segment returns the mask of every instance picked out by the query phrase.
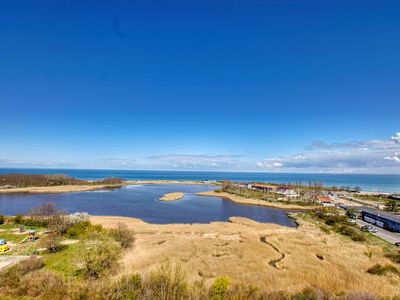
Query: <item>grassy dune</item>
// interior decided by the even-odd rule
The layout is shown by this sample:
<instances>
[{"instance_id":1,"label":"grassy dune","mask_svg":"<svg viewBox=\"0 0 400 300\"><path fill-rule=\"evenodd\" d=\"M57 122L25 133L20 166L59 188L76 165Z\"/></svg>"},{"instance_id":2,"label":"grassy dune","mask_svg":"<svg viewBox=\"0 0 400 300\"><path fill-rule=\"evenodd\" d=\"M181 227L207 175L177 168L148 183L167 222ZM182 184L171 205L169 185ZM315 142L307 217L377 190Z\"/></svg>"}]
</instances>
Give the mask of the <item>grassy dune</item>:
<instances>
[{"instance_id":1,"label":"grassy dune","mask_svg":"<svg viewBox=\"0 0 400 300\"><path fill-rule=\"evenodd\" d=\"M396 275L375 276L366 271L377 263L384 265L392 263L383 254L383 245L367 242L359 243L336 233L327 234L321 231L318 225L309 220L299 219L300 226L297 230L273 224L263 224L241 218L231 218L230 222L220 222L188 225L184 224L162 225L149 224L137 219L114 217L92 217L92 222L111 228L121 221L135 230L137 239L134 250L126 253L123 258L123 273L128 274L134 269L144 273L155 270L167 261L173 264L182 265L187 272L191 281L203 281L210 285L216 277L226 275L234 281L254 284L262 290L270 292L280 290L296 293L306 287L318 287L335 294L343 292L366 292L383 296L396 295L400 294L400 277Z\"/></svg>"}]
</instances>

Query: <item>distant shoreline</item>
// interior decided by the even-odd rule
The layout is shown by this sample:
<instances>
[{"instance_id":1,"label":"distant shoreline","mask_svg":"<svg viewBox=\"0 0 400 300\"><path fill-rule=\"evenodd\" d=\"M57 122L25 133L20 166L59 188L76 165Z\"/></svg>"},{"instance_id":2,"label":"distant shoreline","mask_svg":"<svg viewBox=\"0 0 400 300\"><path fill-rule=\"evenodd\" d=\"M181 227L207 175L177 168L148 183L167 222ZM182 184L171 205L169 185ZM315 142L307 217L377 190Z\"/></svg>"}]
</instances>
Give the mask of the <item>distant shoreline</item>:
<instances>
[{"instance_id":1,"label":"distant shoreline","mask_svg":"<svg viewBox=\"0 0 400 300\"><path fill-rule=\"evenodd\" d=\"M76 192L80 192L100 190L106 189L117 188L121 187L121 185L116 186L108 185L62 185L60 186L54 186L32 187L14 188L4 189L0 189L0 194L26 193L39 194L65 193Z\"/></svg>"},{"instance_id":2,"label":"distant shoreline","mask_svg":"<svg viewBox=\"0 0 400 300\"><path fill-rule=\"evenodd\" d=\"M249 198L245 198L237 195L234 195L224 192L207 191L209 192L199 192L195 195L206 196L217 197L235 202L235 203L247 205L263 206L273 208L285 210L303 210L301 211L312 210L321 206L305 206L290 204L284 204L269 202L268 201Z\"/></svg>"},{"instance_id":3,"label":"distant shoreline","mask_svg":"<svg viewBox=\"0 0 400 300\"><path fill-rule=\"evenodd\" d=\"M82 185L69 185L47 186L40 186L8 188L0 188L0 194L24 193L41 194L61 193L80 192L92 191L108 189L114 189L119 188L130 185L139 185L144 184L148 185L163 184L179 184L190 185L194 184L199 185L208 185L212 183L206 183L199 181L189 181L167 180L140 180L138 181L126 181L121 184L112 185L108 184L100 184L96 185L92 184Z\"/></svg>"}]
</instances>

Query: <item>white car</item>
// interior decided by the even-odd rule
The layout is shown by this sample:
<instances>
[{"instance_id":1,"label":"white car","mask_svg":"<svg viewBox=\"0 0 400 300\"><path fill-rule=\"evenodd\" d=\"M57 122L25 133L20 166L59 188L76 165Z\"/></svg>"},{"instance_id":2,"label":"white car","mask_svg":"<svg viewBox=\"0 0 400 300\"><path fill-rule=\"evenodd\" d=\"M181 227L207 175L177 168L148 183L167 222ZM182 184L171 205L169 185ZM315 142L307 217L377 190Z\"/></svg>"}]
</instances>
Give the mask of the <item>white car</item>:
<instances>
[{"instance_id":1,"label":"white car","mask_svg":"<svg viewBox=\"0 0 400 300\"><path fill-rule=\"evenodd\" d=\"M370 228L369 227L368 232L373 233L377 233L378 231L378 230L374 228Z\"/></svg>"}]
</instances>

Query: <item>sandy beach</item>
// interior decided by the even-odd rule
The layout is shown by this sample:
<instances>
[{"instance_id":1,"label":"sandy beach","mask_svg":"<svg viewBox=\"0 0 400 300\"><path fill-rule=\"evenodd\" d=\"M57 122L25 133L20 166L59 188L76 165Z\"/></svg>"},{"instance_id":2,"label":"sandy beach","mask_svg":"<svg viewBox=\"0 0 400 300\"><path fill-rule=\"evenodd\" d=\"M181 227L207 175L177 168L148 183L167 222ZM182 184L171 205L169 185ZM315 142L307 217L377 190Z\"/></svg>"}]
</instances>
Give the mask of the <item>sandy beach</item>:
<instances>
[{"instance_id":1,"label":"sandy beach","mask_svg":"<svg viewBox=\"0 0 400 300\"><path fill-rule=\"evenodd\" d=\"M161 198L160 196L159 200L164 201L175 201L180 199L183 198L184 194L185 193L179 192L173 192L175 193L170 193L164 194Z\"/></svg>"},{"instance_id":2,"label":"sandy beach","mask_svg":"<svg viewBox=\"0 0 400 300\"><path fill-rule=\"evenodd\" d=\"M309 286L317 286L333 293L348 291L361 291L386 295L400 294L400 277L391 275L390 280L385 276L372 276L365 271L376 263L386 264L390 261L383 257L382 248L354 242L340 235L323 233L315 224L299 219L300 228L296 229L273 224L260 223L244 218L232 217L229 222L214 222L207 224L174 224L164 225L150 224L138 219L119 217L93 216L90 220L96 224L101 224L107 228L115 227L120 221L136 231L136 240L134 248L128 251L122 259L122 274L128 274L133 271L145 274L165 263L182 266L191 281L203 281L209 285L217 276L227 275L235 282L251 282L263 290L272 291L283 290L295 292ZM372 253L371 258L364 254L368 251Z\"/></svg>"},{"instance_id":3,"label":"sandy beach","mask_svg":"<svg viewBox=\"0 0 400 300\"><path fill-rule=\"evenodd\" d=\"M197 195L206 196L218 197L230 200L236 203L250 205L256 205L288 210L311 210L316 208L320 206L304 206L292 204L283 204L250 198L247 198L232 194L224 192L207 191L209 192L202 192L196 193Z\"/></svg>"},{"instance_id":4,"label":"sandy beach","mask_svg":"<svg viewBox=\"0 0 400 300\"><path fill-rule=\"evenodd\" d=\"M127 185L147 184L186 184L191 185L195 184L197 185L201 185L208 184L206 185L213 184L217 184L215 183L206 183L202 181L182 180L129 180L124 183Z\"/></svg>"},{"instance_id":5,"label":"sandy beach","mask_svg":"<svg viewBox=\"0 0 400 300\"><path fill-rule=\"evenodd\" d=\"M60 193L77 192L90 191L99 190L107 188L117 188L121 185L112 186L108 185L62 185L60 186L56 186L36 187L16 188L4 189L0 189L0 193L56 193Z\"/></svg>"}]
</instances>

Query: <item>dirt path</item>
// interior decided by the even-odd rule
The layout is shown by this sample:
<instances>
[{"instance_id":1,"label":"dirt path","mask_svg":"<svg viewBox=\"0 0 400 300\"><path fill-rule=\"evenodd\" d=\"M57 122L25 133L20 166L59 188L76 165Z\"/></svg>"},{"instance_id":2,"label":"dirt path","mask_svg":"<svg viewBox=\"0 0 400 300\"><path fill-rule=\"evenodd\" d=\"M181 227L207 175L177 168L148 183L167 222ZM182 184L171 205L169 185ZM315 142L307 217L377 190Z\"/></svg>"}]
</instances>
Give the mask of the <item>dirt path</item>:
<instances>
[{"instance_id":1,"label":"dirt path","mask_svg":"<svg viewBox=\"0 0 400 300\"><path fill-rule=\"evenodd\" d=\"M261 242L266 244L273 248L275 251L281 255L278 259L273 259L268 262L269 265L279 270L281 270L277 265L277 263L281 261L285 258L285 254L279 250L276 246L271 243L267 241L267 236L264 236L260 237L260 239Z\"/></svg>"}]
</instances>

